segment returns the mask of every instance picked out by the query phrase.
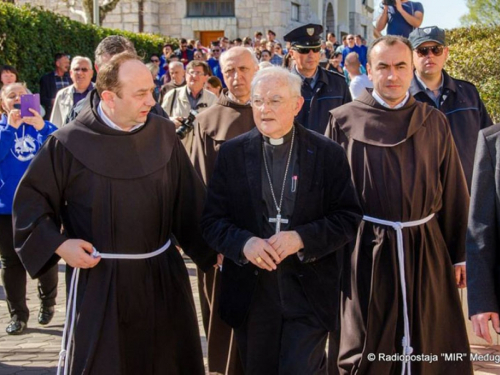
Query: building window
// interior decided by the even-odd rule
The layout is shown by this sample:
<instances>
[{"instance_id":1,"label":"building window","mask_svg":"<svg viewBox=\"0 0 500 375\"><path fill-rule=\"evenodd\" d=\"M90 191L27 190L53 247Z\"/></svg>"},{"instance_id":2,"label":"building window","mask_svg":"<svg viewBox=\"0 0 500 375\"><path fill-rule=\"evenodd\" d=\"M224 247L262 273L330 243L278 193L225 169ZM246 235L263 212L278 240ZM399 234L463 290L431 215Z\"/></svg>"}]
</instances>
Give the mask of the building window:
<instances>
[{"instance_id":1,"label":"building window","mask_svg":"<svg viewBox=\"0 0 500 375\"><path fill-rule=\"evenodd\" d=\"M291 16L292 21L296 21L299 22L299 19L300 5L295 3L292 3Z\"/></svg>"},{"instance_id":2,"label":"building window","mask_svg":"<svg viewBox=\"0 0 500 375\"><path fill-rule=\"evenodd\" d=\"M235 16L234 5L235 1L219 0L214 1L200 0L187 0L187 13L188 17L210 17L231 16Z\"/></svg>"}]
</instances>

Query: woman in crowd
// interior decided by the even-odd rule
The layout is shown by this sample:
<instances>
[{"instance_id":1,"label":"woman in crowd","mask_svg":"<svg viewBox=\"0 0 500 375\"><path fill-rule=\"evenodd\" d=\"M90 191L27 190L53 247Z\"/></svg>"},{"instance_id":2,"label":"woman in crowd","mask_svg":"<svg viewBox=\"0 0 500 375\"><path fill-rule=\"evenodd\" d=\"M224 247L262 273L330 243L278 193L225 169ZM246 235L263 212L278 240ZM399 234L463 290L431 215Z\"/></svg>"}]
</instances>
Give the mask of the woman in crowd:
<instances>
[{"instance_id":1,"label":"woman in crowd","mask_svg":"<svg viewBox=\"0 0 500 375\"><path fill-rule=\"evenodd\" d=\"M210 76L205 84L205 88L209 91L211 92L218 97L219 97L222 90L222 85L221 80L217 77L215 76Z\"/></svg>"},{"instance_id":2,"label":"woman in crowd","mask_svg":"<svg viewBox=\"0 0 500 375\"><path fill-rule=\"evenodd\" d=\"M1 273L2 282L5 290L7 305L11 319L6 328L6 332L11 335L21 334L25 330L29 316L29 312L26 302L26 272L14 248L12 220L12 203L15 191L20 180L27 168L47 137L57 129L54 125L44 120L39 113L30 108L31 116L21 117L20 104L20 97L29 93L23 83L12 83L4 85L0 93L0 108L2 112L0 119L0 257L2 266ZM53 319L55 300L57 293L58 269L57 264L45 272L38 280L38 290L41 303L38 318L38 322L43 325L48 324Z\"/></svg>"},{"instance_id":3,"label":"woman in crowd","mask_svg":"<svg viewBox=\"0 0 500 375\"><path fill-rule=\"evenodd\" d=\"M0 89L5 85L19 81L19 75L15 67L14 67L10 65L3 65L0 69Z\"/></svg>"}]
</instances>

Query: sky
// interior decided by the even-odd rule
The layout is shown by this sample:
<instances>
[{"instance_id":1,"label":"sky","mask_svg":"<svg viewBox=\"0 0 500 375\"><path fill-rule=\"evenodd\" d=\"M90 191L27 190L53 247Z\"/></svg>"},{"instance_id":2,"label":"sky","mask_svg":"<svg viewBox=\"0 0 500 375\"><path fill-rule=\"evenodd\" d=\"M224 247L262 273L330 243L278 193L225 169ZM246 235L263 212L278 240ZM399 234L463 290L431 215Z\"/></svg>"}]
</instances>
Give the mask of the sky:
<instances>
[{"instance_id":1,"label":"sky","mask_svg":"<svg viewBox=\"0 0 500 375\"><path fill-rule=\"evenodd\" d=\"M438 26L441 28L448 29L460 27L459 17L469 12L466 6L466 0L416 0L423 4L424 10L424 19L421 27L428 26Z\"/></svg>"}]
</instances>

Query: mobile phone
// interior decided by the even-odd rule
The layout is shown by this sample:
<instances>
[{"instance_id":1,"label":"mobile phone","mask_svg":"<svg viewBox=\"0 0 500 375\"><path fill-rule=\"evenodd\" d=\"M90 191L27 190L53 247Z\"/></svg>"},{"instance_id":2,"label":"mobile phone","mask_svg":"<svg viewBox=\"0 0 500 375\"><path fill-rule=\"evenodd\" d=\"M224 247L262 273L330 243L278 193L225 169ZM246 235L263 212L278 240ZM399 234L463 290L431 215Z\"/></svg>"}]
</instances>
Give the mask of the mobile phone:
<instances>
[{"instance_id":1,"label":"mobile phone","mask_svg":"<svg viewBox=\"0 0 500 375\"><path fill-rule=\"evenodd\" d=\"M40 98L39 94L27 94L21 96L21 117L31 117L35 116L29 111L29 109L33 109L39 113L40 113L41 110L40 105Z\"/></svg>"}]
</instances>

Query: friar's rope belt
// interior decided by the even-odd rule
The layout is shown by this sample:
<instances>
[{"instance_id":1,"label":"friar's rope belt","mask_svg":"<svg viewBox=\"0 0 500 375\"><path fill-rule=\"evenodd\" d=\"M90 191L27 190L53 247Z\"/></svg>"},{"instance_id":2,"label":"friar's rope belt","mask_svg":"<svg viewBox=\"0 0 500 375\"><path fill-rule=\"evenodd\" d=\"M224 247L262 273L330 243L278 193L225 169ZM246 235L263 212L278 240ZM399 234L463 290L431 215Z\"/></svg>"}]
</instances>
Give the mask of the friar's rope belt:
<instances>
[{"instance_id":1,"label":"friar's rope belt","mask_svg":"<svg viewBox=\"0 0 500 375\"><path fill-rule=\"evenodd\" d=\"M411 346L408 307L405 271L403 234L402 229L404 228L420 226L428 222L434 217L434 213L420 220L405 222L393 222L364 215L363 220L373 223L392 227L396 231L397 237L397 251L399 268L401 292L402 292L404 325L404 336L402 341L403 351L403 355L412 355L413 349ZM408 375L411 375L411 361L403 361L402 375L405 375L407 369L408 371Z\"/></svg>"},{"instance_id":2,"label":"friar's rope belt","mask_svg":"<svg viewBox=\"0 0 500 375\"><path fill-rule=\"evenodd\" d=\"M66 317L63 332L61 344L61 350L59 354L59 358L57 374L60 375L64 363L64 375L67 375L69 370L69 354L71 350L74 332L76 315L76 299L80 269L81 268L75 268L72 275L67 303ZM126 254L100 253L94 247L91 255L95 258L100 257L103 259L130 259L135 260L152 258L159 255L168 249L172 243L170 239L160 248L153 252L141 254ZM69 327L69 335L68 332L68 325Z\"/></svg>"}]
</instances>

